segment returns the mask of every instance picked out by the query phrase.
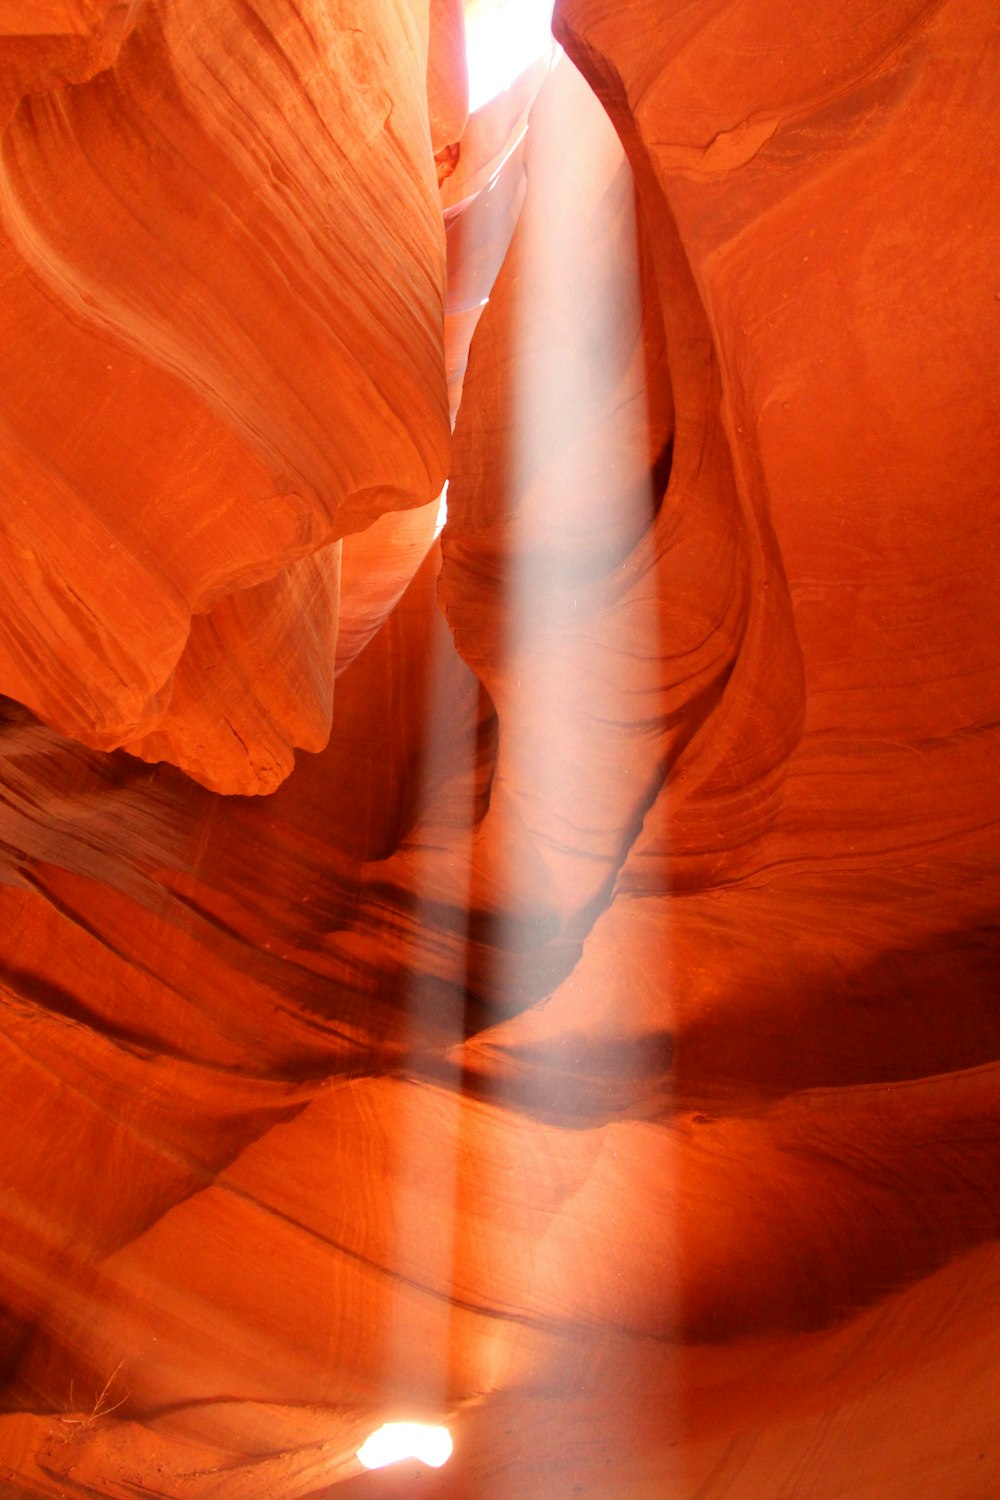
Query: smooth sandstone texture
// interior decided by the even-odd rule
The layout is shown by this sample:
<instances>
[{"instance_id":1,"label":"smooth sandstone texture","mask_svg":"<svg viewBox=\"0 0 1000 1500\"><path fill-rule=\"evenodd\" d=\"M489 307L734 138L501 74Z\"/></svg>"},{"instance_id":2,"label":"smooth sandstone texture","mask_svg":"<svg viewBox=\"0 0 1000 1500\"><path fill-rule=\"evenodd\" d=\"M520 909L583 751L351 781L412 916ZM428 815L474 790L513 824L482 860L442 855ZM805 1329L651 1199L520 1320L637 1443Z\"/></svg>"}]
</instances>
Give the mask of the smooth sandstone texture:
<instances>
[{"instance_id":1,"label":"smooth sandstone texture","mask_svg":"<svg viewBox=\"0 0 1000 1500\"><path fill-rule=\"evenodd\" d=\"M120 46L133 25L142 0L4 0L0 7L0 127L6 124L24 95L52 85L81 82L113 64Z\"/></svg>"},{"instance_id":2,"label":"smooth sandstone texture","mask_svg":"<svg viewBox=\"0 0 1000 1500\"><path fill-rule=\"evenodd\" d=\"M988 191L998 50L991 14L965 0L852 15L772 6L561 4L554 24L571 57L472 118L436 198L434 154L462 116L454 7L378 8L361 37L332 36L329 8L147 4L109 71L31 97L4 136L5 287L4 640L9 674L0 751L0 1493L112 1500L394 1500L402 1494L537 1500L995 1500L1000 1481L998 868L998 752L995 205ZM375 1426L399 1416L449 1422L456 1452L444 1470L363 1472L354 1452ZM93 147L126 155L141 126L147 146L97 193ZM457 415L442 543L432 544L448 440L446 380ZM112 179L131 206L117 238L104 223ZM376 99L391 104L383 133L358 145ZM336 189L325 238L305 208Z\"/></svg>"},{"instance_id":3,"label":"smooth sandstone texture","mask_svg":"<svg viewBox=\"0 0 1000 1500\"><path fill-rule=\"evenodd\" d=\"M152 1L141 6L114 65L87 81L27 94L3 134L0 205L4 228L5 483L13 499L5 532L5 637L0 654L0 686L61 730L103 750L125 744L165 756L219 791L269 791L290 768L292 744L316 749L329 725L329 698L247 712L240 690L204 668L207 632L237 654L246 647L223 598L270 583L265 631L282 637L284 698L327 669L336 590L307 607L288 567L389 510L431 504L447 473L448 426L441 354L444 244L428 133L425 72L427 20L403 6L370 5L360 28L356 7L270 5L212 8Z\"/></svg>"}]
</instances>

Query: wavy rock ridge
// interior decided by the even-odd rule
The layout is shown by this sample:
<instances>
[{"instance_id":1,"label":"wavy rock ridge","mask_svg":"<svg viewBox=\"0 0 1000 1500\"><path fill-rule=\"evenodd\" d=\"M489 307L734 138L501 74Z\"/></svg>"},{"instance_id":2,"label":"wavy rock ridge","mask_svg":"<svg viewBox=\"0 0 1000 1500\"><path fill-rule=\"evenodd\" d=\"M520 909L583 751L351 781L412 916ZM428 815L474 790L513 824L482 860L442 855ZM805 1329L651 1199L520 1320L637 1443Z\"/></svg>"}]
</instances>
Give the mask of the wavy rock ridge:
<instances>
[{"instance_id":1,"label":"wavy rock ridge","mask_svg":"<svg viewBox=\"0 0 1000 1500\"><path fill-rule=\"evenodd\" d=\"M470 116L457 4L188 3L0 3L3 429L0 787L0 1487L5 1495L187 1500L389 1499L415 1486L413 1467L364 1473L354 1453L373 1427L400 1415L450 1423L456 1454L421 1485L435 1495L707 1500L995 1500L1000 1472L995 1305L1000 1224L997 968L998 678L995 204L985 185L995 132L996 28L973 0L895 3L876 12L560 0L553 26L568 55ZM448 525L433 540L446 475Z\"/></svg>"}]
</instances>

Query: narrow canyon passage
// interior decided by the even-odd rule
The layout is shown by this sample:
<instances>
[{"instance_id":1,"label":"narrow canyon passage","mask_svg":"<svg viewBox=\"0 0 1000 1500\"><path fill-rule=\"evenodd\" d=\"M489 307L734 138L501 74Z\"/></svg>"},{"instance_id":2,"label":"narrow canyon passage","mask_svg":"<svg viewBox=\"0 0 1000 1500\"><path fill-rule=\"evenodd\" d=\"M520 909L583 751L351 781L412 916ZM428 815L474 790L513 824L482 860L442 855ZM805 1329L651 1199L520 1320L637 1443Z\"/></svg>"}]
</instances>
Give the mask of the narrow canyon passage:
<instances>
[{"instance_id":1,"label":"narrow canyon passage","mask_svg":"<svg viewBox=\"0 0 1000 1500\"><path fill-rule=\"evenodd\" d=\"M27 0L0 8L0 1316L0 1497L196 1500L509 1500L995 1500L1000 1490L1000 995L999 494L996 26L983 0L895 0L879 9L557 0L554 15L527 0Z\"/></svg>"}]
</instances>

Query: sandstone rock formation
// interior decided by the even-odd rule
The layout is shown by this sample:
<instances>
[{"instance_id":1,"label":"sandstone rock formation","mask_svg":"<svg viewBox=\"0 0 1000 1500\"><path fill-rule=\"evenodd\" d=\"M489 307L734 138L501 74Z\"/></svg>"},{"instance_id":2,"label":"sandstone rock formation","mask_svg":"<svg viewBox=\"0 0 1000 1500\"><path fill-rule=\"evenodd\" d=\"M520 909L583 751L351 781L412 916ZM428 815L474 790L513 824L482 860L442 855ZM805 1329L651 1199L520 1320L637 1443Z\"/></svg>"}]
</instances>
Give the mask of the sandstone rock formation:
<instances>
[{"instance_id":1,"label":"sandstone rock formation","mask_svg":"<svg viewBox=\"0 0 1000 1500\"><path fill-rule=\"evenodd\" d=\"M995 26L980 0L898 0L876 11L560 0L553 26L568 55L468 118L459 5L410 3L0 3L3 380L0 659L0 1495L183 1500L512 1496L703 1500L994 1500L999 1488L1000 1015L998 997L998 473ZM355 1449L380 1422L404 1416L450 1424L456 1454L441 1471L362 1471Z\"/></svg>"},{"instance_id":2,"label":"sandstone rock formation","mask_svg":"<svg viewBox=\"0 0 1000 1500\"><path fill-rule=\"evenodd\" d=\"M166 755L219 791L270 790L290 768L292 744L317 748L329 726L328 686L299 713L274 700L248 708L242 689L222 682L206 692L205 653L238 651L245 630L218 601L250 586L271 586L250 605L282 640L284 677L294 697L312 674L317 634L328 657L335 558L325 565L326 593L309 619L295 562L392 510L433 501L447 473L447 422L440 354L444 241L426 118L427 21L420 11L373 3L361 29L324 3L300 8L279 1L257 7L143 4L114 64L82 83L26 94L3 135L2 196L9 488L36 501L11 513L5 567L12 593L0 686L58 728L102 749L129 743L141 754Z\"/></svg>"}]
</instances>

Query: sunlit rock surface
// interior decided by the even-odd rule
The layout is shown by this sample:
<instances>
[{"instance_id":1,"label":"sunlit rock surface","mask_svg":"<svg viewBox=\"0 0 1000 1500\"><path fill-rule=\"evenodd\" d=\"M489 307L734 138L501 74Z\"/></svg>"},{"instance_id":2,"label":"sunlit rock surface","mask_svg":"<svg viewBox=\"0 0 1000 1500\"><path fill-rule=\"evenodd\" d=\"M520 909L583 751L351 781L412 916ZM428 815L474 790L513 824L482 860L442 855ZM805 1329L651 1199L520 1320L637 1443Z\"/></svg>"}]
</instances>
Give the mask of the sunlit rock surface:
<instances>
[{"instance_id":1,"label":"sunlit rock surface","mask_svg":"<svg viewBox=\"0 0 1000 1500\"><path fill-rule=\"evenodd\" d=\"M2 144L3 368L0 689L0 1494L188 1500L390 1499L416 1488L414 1464L366 1473L355 1452L383 1421L447 1423L455 1455L418 1485L438 1497L627 1500L995 1500L1000 1490L1000 1175L998 498L995 25L982 4L896 5L853 18L839 9L563 3L554 25L573 62L542 63L468 120L459 6L153 3L2 5L0 77L12 98Z\"/></svg>"},{"instance_id":2,"label":"sunlit rock surface","mask_svg":"<svg viewBox=\"0 0 1000 1500\"><path fill-rule=\"evenodd\" d=\"M431 503L448 473L448 427L441 353L445 247L427 122L427 15L374 0L365 8L274 2L222 8L153 0L141 6L114 65L84 82L26 94L4 131L0 162L5 390L3 464L11 502L4 538L4 575L11 595L0 646L0 687L61 730L103 750L125 744L174 762L219 791L269 791L291 766L291 746L317 749L329 727L329 689L248 709L242 689L206 669L207 635L238 651L248 629L221 600L267 583L241 610L261 620L262 648L280 636L287 699L326 667L334 641L327 617L336 616L335 559L309 601L291 564L392 510Z\"/></svg>"}]
</instances>

